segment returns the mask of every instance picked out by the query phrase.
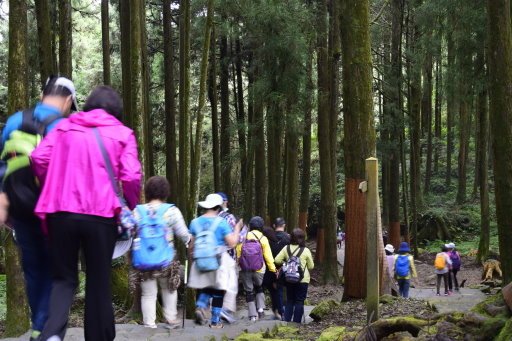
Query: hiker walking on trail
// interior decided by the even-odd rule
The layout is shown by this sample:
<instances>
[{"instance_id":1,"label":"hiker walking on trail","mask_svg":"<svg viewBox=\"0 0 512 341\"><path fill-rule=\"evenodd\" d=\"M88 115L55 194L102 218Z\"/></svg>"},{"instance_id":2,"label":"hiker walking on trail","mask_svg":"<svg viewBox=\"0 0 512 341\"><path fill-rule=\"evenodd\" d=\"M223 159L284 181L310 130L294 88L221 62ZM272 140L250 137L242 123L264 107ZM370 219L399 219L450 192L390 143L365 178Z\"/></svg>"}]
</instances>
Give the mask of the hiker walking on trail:
<instances>
[{"instance_id":1,"label":"hiker walking on trail","mask_svg":"<svg viewBox=\"0 0 512 341\"><path fill-rule=\"evenodd\" d=\"M112 304L111 281L111 262L115 243L119 233L115 217L121 209L121 203L112 185L111 177L115 177L121 185L128 207L135 208L140 192L141 166L137 156L137 147L134 132L119 121L122 110L122 99L116 91L106 86L99 86L93 90L87 99L83 111L63 120L55 128L31 154L33 168L43 186L41 195L34 212L47 223L50 245L50 251L53 274L53 283L49 309L49 316L41 336L42 340L62 340L65 336L70 308L78 285L78 271L79 249L83 250L87 267L84 322L85 341L112 341L115 337L114 314ZM108 165L104 154L110 158Z\"/></svg>"},{"instance_id":2,"label":"hiker walking on trail","mask_svg":"<svg viewBox=\"0 0 512 341\"><path fill-rule=\"evenodd\" d=\"M156 309L158 286L160 286L162 302L163 314L167 323L165 328L172 329L178 328L182 324L177 315L177 289L180 284L180 263L175 257L174 239L179 238L187 246L191 238L181 212L175 205L166 203L170 193L169 183L165 177L155 176L147 180L144 190L147 204L137 206L134 211L134 216L137 223L137 234L133 244L132 261L134 268L138 270L136 276L141 288L141 306L144 326L150 328L157 328L156 322Z\"/></svg>"},{"instance_id":3,"label":"hiker walking on trail","mask_svg":"<svg viewBox=\"0 0 512 341\"><path fill-rule=\"evenodd\" d=\"M395 278L397 279L399 288L399 295L405 298L409 298L410 280L417 277L417 274L414 262L414 258L410 253L411 251L408 242L401 242L400 247L398 251L398 255L395 256L394 269Z\"/></svg>"},{"instance_id":4,"label":"hiker walking on trail","mask_svg":"<svg viewBox=\"0 0 512 341\"><path fill-rule=\"evenodd\" d=\"M459 285L457 277L457 273L461 270L461 257L459 253L455 248L455 244L451 242L451 243L447 244L446 246L448 250L448 254L452 263L448 279L449 292L453 292L453 289L458 292L459 290Z\"/></svg>"},{"instance_id":5,"label":"hiker walking on trail","mask_svg":"<svg viewBox=\"0 0 512 341\"><path fill-rule=\"evenodd\" d=\"M286 224L285 220L281 217L276 219L272 227L266 227L263 229L263 233L269 241L274 259L278 255L283 248L290 244L291 238L289 234L285 232ZM276 277L276 275L267 268L264 278L263 285L270 293L272 304L272 309L275 319L282 320L284 312L283 301L283 287Z\"/></svg>"},{"instance_id":6,"label":"hiker walking on trail","mask_svg":"<svg viewBox=\"0 0 512 341\"><path fill-rule=\"evenodd\" d=\"M238 270L236 262L236 250L232 248L227 250L233 261L226 261L224 265L229 271L229 273L226 277L227 287L223 302L223 308L221 314L221 318L228 323L232 323L236 322L235 314L237 307L236 301L238 292ZM222 192L216 193L221 196L223 200L222 209L218 216L224 218L234 233L237 222L237 219L234 214L230 213L228 206L228 196Z\"/></svg>"},{"instance_id":7,"label":"hiker walking on trail","mask_svg":"<svg viewBox=\"0 0 512 341\"><path fill-rule=\"evenodd\" d=\"M265 299L263 285L264 274L267 269L275 275L276 271L274 260L268 239L263 235L262 230L264 226L264 219L258 216L255 216L249 220L249 231L244 241L237 246L237 257L239 261L240 270L240 275L246 295L246 301L248 305L248 313L250 321L255 321L264 317Z\"/></svg>"},{"instance_id":8,"label":"hiker walking on trail","mask_svg":"<svg viewBox=\"0 0 512 341\"><path fill-rule=\"evenodd\" d=\"M198 290L196 305L196 323L201 324L206 323L207 310L211 303L211 320L210 327L217 329L222 328L221 317L224 296L228 286L229 267L224 265L234 260L228 255L227 250L236 246L243 221L239 221L233 231L224 218L218 216L222 209L223 199L219 194L209 194L205 200L197 204L205 210L203 215L195 219L190 223L189 230L193 237L191 251L193 262L190 271L188 286Z\"/></svg>"},{"instance_id":9,"label":"hiker walking on trail","mask_svg":"<svg viewBox=\"0 0 512 341\"><path fill-rule=\"evenodd\" d=\"M31 313L31 324L32 331L30 339L34 340L40 335L48 316L48 309L52 283L47 238L43 233L40 221L34 213L34 209L41 190L35 179L34 174L30 166L29 156L23 152L29 144L34 149L40 139L55 128L61 119L68 116L70 112L77 110L75 89L74 85L69 79L62 77L50 77L42 91L41 102L34 107L14 114L9 118L2 132L2 159L7 161L7 172L1 176L3 180L2 187L2 224L8 218L8 225L14 229L17 244L21 251L21 261L24 274L27 295Z\"/></svg>"},{"instance_id":10,"label":"hiker walking on trail","mask_svg":"<svg viewBox=\"0 0 512 341\"><path fill-rule=\"evenodd\" d=\"M387 244L384 249L385 249L386 257L388 265L389 272L392 276L394 267L395 259L395 253L394 255L395 250L392 244Z\"/></svg>"},{"instance_id":11,"label":"hiker walking on trail","mask_svg":"<svg viewBox=\"0 0 512 341\"><path fill-rule=\"evenodd\" d=\"M308 287L310 280L310 272L314 267L314 261L310 250L306 247L305 234L303 230L299 228L295 228L292 233L291 240L291 244L283 248L277 256L275 260L276 265L282 265L280 273L280 280L282 280L286 288L286 293L287 299L284 314L284 320L288 322L292 321L296 323L301 323L304 313L304 302L307 297Z\"/></svg>"},{"instance_id":12,"label":"hiker walking on trail","mask_svg":"<svg viewBox=\"0 0 512 341\"><path fill-rule=\"evenodd\" d=\"M441 281L444 281L445 293L443 295L448 296L451 294L448 287L448 279L449 273L452 263L450 258L447 252L448 250L445 244L441 249L441 252L436 255L434 263L435 271L437 276L436 291L437 296L440 296L440 289Z\"/></svg>"}]
</instances>

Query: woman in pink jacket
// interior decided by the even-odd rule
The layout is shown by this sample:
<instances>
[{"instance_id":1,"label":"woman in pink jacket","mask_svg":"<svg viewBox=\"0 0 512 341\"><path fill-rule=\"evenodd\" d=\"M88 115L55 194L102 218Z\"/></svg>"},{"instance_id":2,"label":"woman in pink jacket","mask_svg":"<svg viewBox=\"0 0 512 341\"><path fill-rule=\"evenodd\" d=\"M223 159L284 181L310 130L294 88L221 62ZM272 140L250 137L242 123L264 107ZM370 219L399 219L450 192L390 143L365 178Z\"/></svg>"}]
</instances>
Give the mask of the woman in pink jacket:
<instances>
[{"instance_id":1,"label":"woman in pink jacket","mask_svg":"<svg viewBox=\"0 0 512 341\"><path fill-rule=\"evenodd\" d=\"M115 339L115 329L110 282L111 272L111 259L118 232L115 217L121 207L110 180L93 127L97 129L110 159L115 177L120 183L129 208L133 209L139 198L141 183L141 170L134 133L119 121L122 109L122 102L119 94L109 87L101 86L93 90L84 106L84 111L73 115L68 119L63 119L41 143L31 155L34 170L43 187L35 212L45 223L49 236L53 275L53 283L48 320L41 336L42 340L62 340L65 335L69 312L78 283L78 263L80 246L84 252L87 271L86 280L85 317L85 340L110 341Z\"/></svg>"}]
</instances>

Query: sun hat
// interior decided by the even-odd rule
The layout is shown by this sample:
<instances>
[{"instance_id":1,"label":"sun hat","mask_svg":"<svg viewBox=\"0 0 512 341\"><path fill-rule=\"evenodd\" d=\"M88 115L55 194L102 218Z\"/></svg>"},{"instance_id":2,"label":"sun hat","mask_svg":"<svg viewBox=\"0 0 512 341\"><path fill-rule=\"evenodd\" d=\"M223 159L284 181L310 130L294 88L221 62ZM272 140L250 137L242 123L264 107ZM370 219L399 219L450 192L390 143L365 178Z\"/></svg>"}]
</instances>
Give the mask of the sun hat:
<instances>
[{"instance_id":1,"label":"sun hat","mask_svg":"<svg viewBox=\"0 0 512 341\"><path fill-rule=\"evenodd\" d=\"M218 194L214 193L213 194L209 194L204 201L202 201L198 202L198 205L204 208L209 209L213 208L217 206L222 206L223 202L223 198Z\"/></svg>"},{"instance_id":2,"label":"sun hat","mask_svg":"<svg viewBox=\"0 0 512 341\"><path fill-rule=\"evenodd\" d=\"M130 250L132 243L133 238L131 238L127 240L120 240L116 241L115 247L113 253L112 259L115 259L120 257Z\"/></svg>"},{"instance_id":3,"label":"sun hat","mask_svg":"<svg viewBox=\"0 0 512 341\"><path fill-rule=\"evenodd\" d=\"M395 251L394 246L390 244L387 244L384 249L389 252L394 253Z\"/></svg>"},{"instance_id":4,"label":"sun hat","mask_svg":"<svg viewBox=\"0 0 512 341\"><path fill-rule=\"evenodd\" d=\"M411 251L408 243L406 242L402 242L400 243L400 247L398 251L399 252L409 252Z\"/></svg>"}]
</instances>

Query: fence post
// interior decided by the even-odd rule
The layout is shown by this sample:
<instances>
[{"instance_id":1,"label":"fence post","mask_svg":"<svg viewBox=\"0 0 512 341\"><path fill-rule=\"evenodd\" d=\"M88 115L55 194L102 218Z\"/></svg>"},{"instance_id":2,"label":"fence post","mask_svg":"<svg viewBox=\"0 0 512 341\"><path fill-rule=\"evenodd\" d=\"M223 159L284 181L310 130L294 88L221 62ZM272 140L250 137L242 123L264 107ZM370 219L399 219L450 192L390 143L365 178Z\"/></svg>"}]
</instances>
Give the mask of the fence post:
<instances>
[{"instance_id":1,"label":"fence post","mask_svg":"<svg viewBox=\"0 0 512 341\"><path fill-rule=\"evenodd\" d=\"M379 306L379 294L380 290L379 286L380 282L379 270L378 229L378 210L379 200L378 177L378 158L367 158L365 163L366 173L366 202L366 226L367 248L366 258L367 274L367 296L366 300L367 306L367 322L370 323L377 321L380 317Z\"/></svg>"}]
</instances>

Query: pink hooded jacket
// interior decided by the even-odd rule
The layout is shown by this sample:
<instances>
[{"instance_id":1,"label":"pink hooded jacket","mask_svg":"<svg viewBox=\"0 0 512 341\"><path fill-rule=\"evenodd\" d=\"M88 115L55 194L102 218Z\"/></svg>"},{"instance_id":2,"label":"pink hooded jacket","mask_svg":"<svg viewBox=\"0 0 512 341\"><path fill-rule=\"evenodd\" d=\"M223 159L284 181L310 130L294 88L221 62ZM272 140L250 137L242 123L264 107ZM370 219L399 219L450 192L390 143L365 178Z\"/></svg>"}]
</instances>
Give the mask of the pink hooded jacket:
<instances>
[{"instance_id":1,"label":"pink hooded jacket","mask_svg":"<svg viewBox=\"0 0 512 341\"><path fill-rule=\"evenodd\" d=\"M121 183L124 195L129 207L133 209L138 202L141 188L141 167L138 157L137 145L133 131L125 126L113 116L101 109L97 109L87 112L82 112L71 115L68 119L63 119L43 140L31 155L33 169L42 184L42 191L35 210L36 215L44 220L47 214L59 212L66 212L107 217L114 217L120 207L119 201L112 187L101 152L92 128L97 126L110 159L117 179Z\"/></svg>"}]
</instances>

